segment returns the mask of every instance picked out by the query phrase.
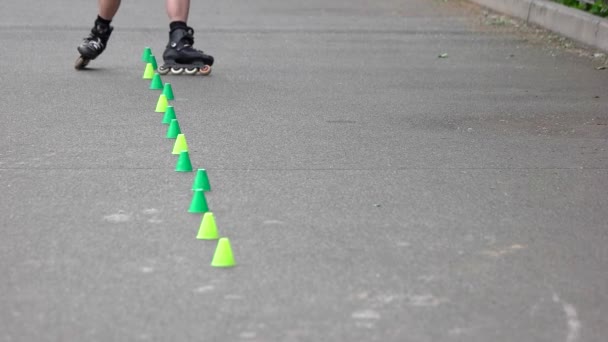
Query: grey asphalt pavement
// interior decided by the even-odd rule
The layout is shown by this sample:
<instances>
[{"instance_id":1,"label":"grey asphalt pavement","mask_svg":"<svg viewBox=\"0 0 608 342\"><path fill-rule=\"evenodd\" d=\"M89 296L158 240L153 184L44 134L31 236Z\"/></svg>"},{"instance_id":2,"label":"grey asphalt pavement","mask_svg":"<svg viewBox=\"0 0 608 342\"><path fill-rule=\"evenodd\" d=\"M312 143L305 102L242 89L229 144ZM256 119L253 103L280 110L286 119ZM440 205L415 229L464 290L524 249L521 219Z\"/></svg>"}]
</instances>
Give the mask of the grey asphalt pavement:
<instances>
[{"instance_id":1,"label":"grey asphalt pavement","mask_svg":"<svg viewBox=\"0 0 608 342\"><path fill-rule=\"evenodd\" d=\"M107 50L83 72L73 70L77 44L88 33L96 14L96 1L21 1L4 2L0 14L0 136L0 341L607 341L608 333L608 73L594 68L591 60L573 53L553 51L512 30L481 24L479 8L460 1L398 0L266 0L192 1L190 25L195 29L195 46L215 56L217 62L210 77L163 76L173 86L175 111L189 145L193 167L207 169L214 190L206 196L222 236L229 236L238 266L226 270L210 267L216 243L194 239L202 216L187 213L194 174L174 172L176 159L155 106L159 91L149 90L140 56L145 45L160 57L168 37L163 1L126 0L114 22L115 29Z\"/></svg>"}]
</instances>

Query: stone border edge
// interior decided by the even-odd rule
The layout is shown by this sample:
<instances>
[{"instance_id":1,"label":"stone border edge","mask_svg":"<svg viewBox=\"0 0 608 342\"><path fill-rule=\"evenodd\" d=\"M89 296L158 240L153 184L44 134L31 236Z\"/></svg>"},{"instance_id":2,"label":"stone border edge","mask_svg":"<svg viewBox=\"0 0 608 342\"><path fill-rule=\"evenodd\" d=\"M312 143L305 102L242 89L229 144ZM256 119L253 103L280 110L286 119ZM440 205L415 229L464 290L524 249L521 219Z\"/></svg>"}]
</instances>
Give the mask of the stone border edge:
<instances>
[{"instance_id":1,"label":"stone border edge","mask_svg":"<svg viewBox=\"0 0 608 342\"><path fill-rule=\"evenodd\" d=\"M585 44L608 52L608 20L588 13L546 0L469 0L487 8L513 16L522 19L531 24L535 24Z\"/></svg>"}]
</instances>

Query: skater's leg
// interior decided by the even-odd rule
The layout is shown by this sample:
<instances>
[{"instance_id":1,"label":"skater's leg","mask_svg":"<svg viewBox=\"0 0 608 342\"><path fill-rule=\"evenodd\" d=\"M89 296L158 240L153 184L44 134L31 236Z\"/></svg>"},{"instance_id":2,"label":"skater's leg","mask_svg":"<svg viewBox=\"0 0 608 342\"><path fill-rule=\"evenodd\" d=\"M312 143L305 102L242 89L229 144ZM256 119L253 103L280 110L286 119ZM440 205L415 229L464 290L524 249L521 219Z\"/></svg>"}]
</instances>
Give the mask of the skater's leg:
<instances>
[{"instance_id":1,"label":"skater's leg","mask_svg":"<svg viewBox=\"0 0 608 342\"><path fill-rule=\"evenodd\" d=\"M186 23L188 19L190 3L190 0L166 0L166 8L168 16L171 22L181 22Z\"/></svg>"},{"instance_id":2,"label":"skater's leg","mask_svg":"<svg viewBox=\"0 0 608 342\"><path fill-rule=\"evenodd\" d=\"M187 22L189 14L190 0L166 0L166 6L167 14L169 18L170 22L170 30L171 32L177 29L181 29L188 30Z\"/></svg>"},{"instance_id":3,"label":"skater's leg","mask_svg":"<svg viewBox=\"0 0 608 342\"><path fill-rule=\"evenodd\" d=\"M163 55L165 64L158 69L159 73L164 74L169 72L176 73L186 72L187 73L194 73L199 72L205 75L209 74L214 61L213 57L193 48L192 46L194 42L193 29L187 25L190 4L190 0L166 0L166 8L170 23L169 41Z\"/></svg>"},{"instance_id":4,"label":"skater's leg","mask_svg":"<svg viewBox=\"0 0 608 342\"><path fill-rule=\"evenodd\" d=\"M121 1L122 0L98 0L99 17L107 21L111 21L116 14L119 8Z\"/></svg>"},{"instance_id":5,"label":"skater's leg","mask_svg":"<svg viewBox=\"0 0 608 342\"><path fill-rule=\"evenodd\" d=\"M120 6L121 0L98 0L98 9L99 13L94 26L99 32L104 32L111 29L110 25L112 20L116 14Z\"/></svg>"},{"instance_id":6,"label":"skater's leg","mask_svg":"<svg viewBox=\"0 0 608 342\"><path fill-rule=\"evenodd\" d=\"M89 36L84 38L82 43L76 48L81 55L76 62L75 67L77 69L82 69L87 65L89 61L96 58L105 50L110 36L113 29L110 23L117 12L121 2L121 0L98 0L98 9L99 13Z\"/></svg>"}]
</instances>

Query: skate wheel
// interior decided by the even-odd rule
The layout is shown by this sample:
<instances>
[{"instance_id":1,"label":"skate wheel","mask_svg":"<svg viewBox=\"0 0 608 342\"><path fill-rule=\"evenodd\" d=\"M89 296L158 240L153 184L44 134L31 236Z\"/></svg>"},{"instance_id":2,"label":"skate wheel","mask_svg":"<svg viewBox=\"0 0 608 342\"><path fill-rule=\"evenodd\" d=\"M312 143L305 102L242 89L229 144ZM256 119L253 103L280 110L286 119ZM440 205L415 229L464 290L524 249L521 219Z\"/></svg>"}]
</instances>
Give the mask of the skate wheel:
<instances>
[{"instance_id":1,"label":"skate wheel","mask_svg":"<svg viewBox=\"0 0 608 342\"><path fill-rule=\"evenodd\" d=\"M184 68L171 68L171 73L177 75L181 74L182 72L183 74Z\"/></svg>"},{"instance_id":2,"label":"skate wheel","mask_svg":"<svg viewBox=\"0 0 608 342\"><path fill-rule=\"evenodd\" d=\"M203 66L205 67L200 68L199 73L204 76L206 76L210 74L211 72L211 67L208 65Z\"/></svg>"},{"instance_id":3,"label":"skate wheel","mask_svg":"<svg viewBox=\"0 0 608 342\"><path fill-rule=\"evenodd\" d=\"M90 60L81 56L77 58L77 59L74 66L76 70L81 70L85 68L88 64L90 61Z\"/></svg>"},{"instance_id":4,"label":"skate wheel","mask_svg":"<svg viewBox=\"0 0 608 342\"><path fill-rule=\"evenodd\" d=\"M159 66L157 70L157 72L161 75L165 75L169 73L171 69L170 68L166 68L162 66Z\"/></svg>"},{"instance_id":5,"label":"skate wheel","mask_svg":"<svg viewBox=\"0 0 608 342\"><path fill-rule=\"evenodd\" d=\"M198 72L198 68L185 68L184 73L188 75L193 75L197 73Z\"/></svg>"}]
</instances>

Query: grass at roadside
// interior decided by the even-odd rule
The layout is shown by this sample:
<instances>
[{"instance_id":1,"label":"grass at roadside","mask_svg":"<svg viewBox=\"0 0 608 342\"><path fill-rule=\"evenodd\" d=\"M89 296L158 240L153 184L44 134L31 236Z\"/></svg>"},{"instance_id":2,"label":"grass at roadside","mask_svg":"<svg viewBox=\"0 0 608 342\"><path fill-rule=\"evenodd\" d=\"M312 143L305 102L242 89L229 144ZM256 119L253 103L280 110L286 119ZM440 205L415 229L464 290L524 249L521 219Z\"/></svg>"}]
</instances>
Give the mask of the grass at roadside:
<instances>
[{"instance_id":1,"label":"grass at roadside","mask_svg":"<svg viewBox=\"0 0 608 342\"><path fill-rule=\"evenodd\" d=\"M608 17L608 1L606 0L553 0L556 2L560 3L569 7L577 8L595 15L602 17Z\"/></svg>"}]
</instances>

